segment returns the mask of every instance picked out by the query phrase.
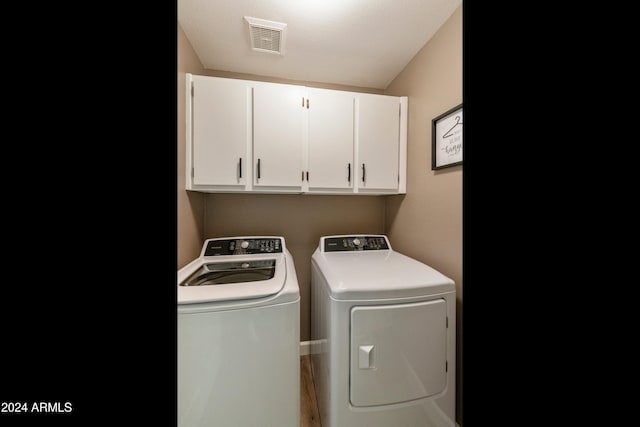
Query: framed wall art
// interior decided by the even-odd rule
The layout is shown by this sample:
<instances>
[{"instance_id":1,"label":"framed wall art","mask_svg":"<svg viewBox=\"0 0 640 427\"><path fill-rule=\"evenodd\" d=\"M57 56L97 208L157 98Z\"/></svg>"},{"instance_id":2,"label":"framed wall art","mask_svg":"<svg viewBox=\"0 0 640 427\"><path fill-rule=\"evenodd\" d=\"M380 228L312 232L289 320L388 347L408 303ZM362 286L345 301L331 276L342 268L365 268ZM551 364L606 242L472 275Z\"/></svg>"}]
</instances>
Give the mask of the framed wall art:
<instances>
[{"instance_id":1,"label":"framed wall art","mask_svg":"<svg viewBox=\"0 0 640 427\"><path fill-rule=\"evenodd\" d=\"M438 116L432 120L432 170L436 170L463 164L463 105L461 104L453 108Z\"/></svg>"}]
</instances>

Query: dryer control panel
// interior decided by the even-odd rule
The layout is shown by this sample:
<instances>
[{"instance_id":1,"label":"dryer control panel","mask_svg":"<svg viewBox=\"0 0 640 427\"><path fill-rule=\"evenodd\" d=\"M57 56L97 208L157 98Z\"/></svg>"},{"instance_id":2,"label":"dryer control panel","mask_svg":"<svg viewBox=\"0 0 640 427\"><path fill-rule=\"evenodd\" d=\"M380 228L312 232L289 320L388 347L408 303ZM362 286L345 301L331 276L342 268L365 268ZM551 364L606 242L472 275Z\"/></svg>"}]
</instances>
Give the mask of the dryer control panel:
<instances>
[{"instance_id":1,"label":"dryer control panel","mask_svg":"<svg viewBox=\"0 0 640 427\"><path fill-rule=\"evenodd\" d=\"M321 251L326 252L362 251L379 250L390 250L391 248L386 236L382 235L355 235L353 236L329 236L321 238Z\"/></svg>"},{"instance_id":2,"label":"dryer control panel","mask_svg":"<svg viewBox=\"0 0 640 427\"><path fill-rule=\"evenodd\" d=\"M203 256L239 255L256 254L279 253L283 252L284 243L282 238L278 237L248 237L246 238L210 239L205 242L205 246L203 250Z\"/></svg>"}]
</instances>

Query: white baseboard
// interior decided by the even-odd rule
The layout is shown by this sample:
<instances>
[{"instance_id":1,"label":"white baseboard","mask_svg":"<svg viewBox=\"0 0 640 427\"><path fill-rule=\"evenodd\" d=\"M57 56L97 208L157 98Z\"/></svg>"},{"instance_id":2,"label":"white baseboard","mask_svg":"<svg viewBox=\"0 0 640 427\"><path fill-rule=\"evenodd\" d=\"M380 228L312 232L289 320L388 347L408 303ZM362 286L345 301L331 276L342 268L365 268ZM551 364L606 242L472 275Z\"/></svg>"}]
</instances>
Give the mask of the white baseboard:
<instances>
[{"instance_id":1,"label":"white baseboard","mask_svg":"<svg viewBox=\"0 0 640 427\"><path fill-rule=\"evenodd\" d=\"M310 354L311 341L301 341L300 344L300 356L302 356Z\"/></svg>"},{"instance_id":2,"label":"white baseboard","mask_svg":"<svg viewBox=\"0 0 640 427\"><path fill-rule=\"evenodd\" d=\"M301 341L300 344L300 356L319 353L319 345L321 341L319 340L312 340L308 341Z\"/></svg>"}]
</instances>

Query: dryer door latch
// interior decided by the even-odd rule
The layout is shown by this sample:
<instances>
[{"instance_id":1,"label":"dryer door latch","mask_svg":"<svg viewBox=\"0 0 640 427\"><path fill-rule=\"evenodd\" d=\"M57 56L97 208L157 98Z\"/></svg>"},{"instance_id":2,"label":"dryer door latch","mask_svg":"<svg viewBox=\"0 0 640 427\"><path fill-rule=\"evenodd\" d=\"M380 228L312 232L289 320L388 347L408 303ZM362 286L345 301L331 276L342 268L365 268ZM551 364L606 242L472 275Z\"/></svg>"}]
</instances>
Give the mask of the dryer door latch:
<instances>
[{"instance_id":1,"label":"dryer door latch","mask_svg":"<svg viewBox=\"0 0 640 427\"><path fill-rule=\"evenodd\" d=\"M364 346L359 346L359 369L370 369L375 368L374 363L373 357L373 353L374 345L366 345Z\"/></svg>"}]
</instances>

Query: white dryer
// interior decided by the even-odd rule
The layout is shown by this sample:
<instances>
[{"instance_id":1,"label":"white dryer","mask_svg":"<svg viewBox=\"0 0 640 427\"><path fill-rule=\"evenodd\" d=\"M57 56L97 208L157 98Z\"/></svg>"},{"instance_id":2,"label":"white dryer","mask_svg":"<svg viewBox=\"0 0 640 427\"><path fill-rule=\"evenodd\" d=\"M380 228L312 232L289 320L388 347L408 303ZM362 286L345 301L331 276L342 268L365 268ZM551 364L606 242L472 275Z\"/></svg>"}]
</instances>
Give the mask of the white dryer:
<instances>
[{"instance_id":1,"label":"white dryer","mask_svg":"<svg viewBox=\"0 0 640 427\"><path fill-rule=\"evenodd\" d=\"M178 427L249 426L299 427L300 415L299 307L300 295L294 263L282 236L217 238L206 240L199 257L179 270L177 276L178 318L177 322L178 360Z\"/></svg>"},{"instance_id":2,"label":"white dryer","mask_svg":"<svg viewBox=\"0 0 640 427\"><path fill-rule=\"evenodd\" d=\"M322 427L376 427L455 426L455 287L453 281L429 266L393 250L386 236L382 235L323 236L312 258L312 308L311 319L313 372Z\"/></svg>"}]
</instances>

